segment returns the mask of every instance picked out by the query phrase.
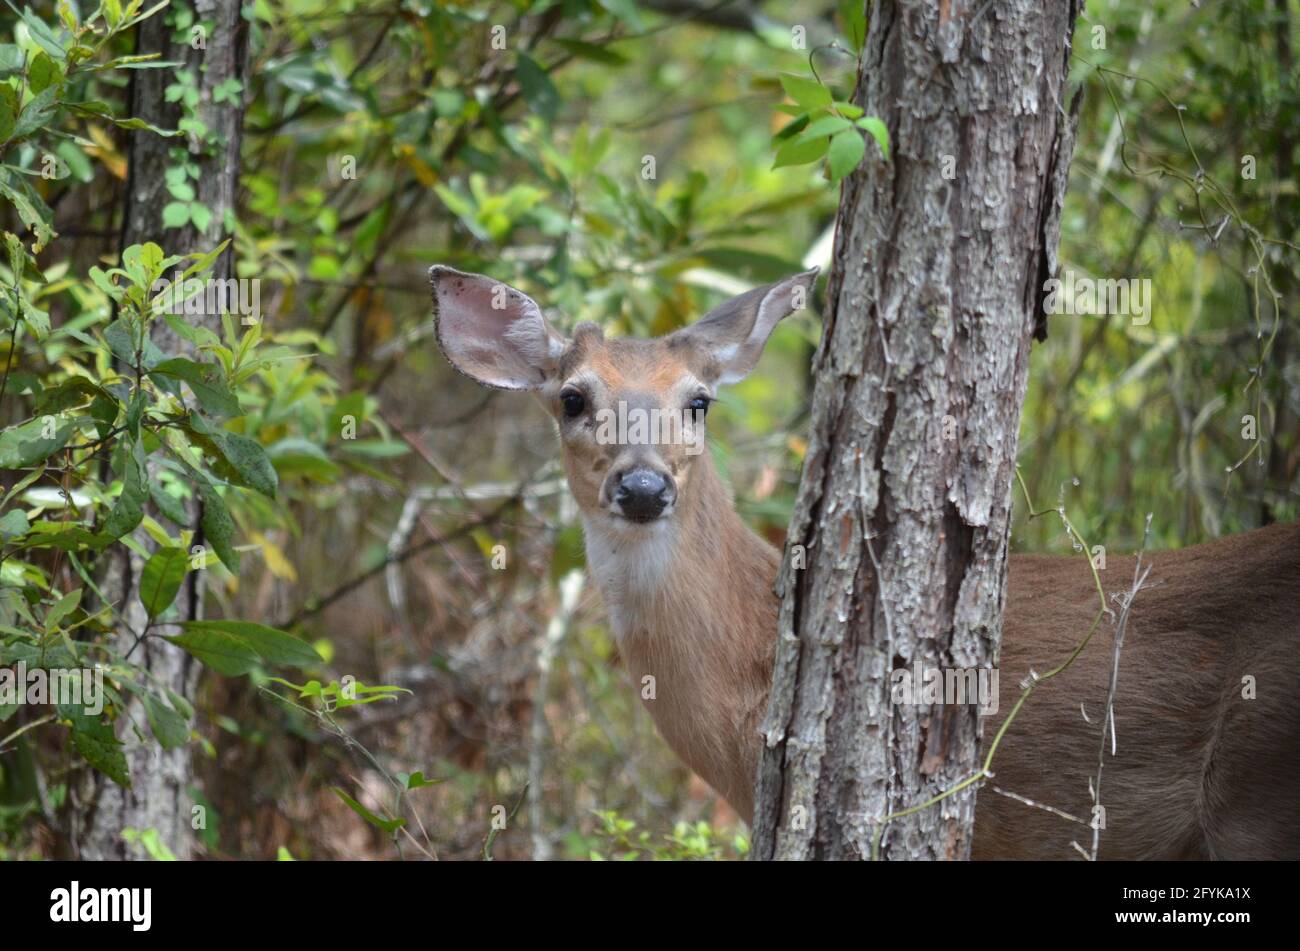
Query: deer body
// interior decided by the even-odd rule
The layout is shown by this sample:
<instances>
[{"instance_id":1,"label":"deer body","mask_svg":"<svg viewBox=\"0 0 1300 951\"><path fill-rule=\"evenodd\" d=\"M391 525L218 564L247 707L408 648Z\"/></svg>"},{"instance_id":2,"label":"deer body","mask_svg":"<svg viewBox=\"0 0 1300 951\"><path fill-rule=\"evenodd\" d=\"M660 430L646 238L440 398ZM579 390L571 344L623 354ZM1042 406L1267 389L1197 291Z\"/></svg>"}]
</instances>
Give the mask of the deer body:
<instances>
[{"instance_id":1,"label":"deer body","mask_svg":"<svg viewBox=\"0 0 1300 951\"><path fill-rule=\"evenodd\" d=\"M585 525L588 562L602 596L628 674L664 738L675 752L749 820L758 752L758 728L770 689L778 603L771 590L780 561L778 552L748 529L734 511L732 500L708 457L697 461L697 490L672 524L656 526L657 537L642 539L612 532L598 523Z\"/></svg>"},{"instance_id":2,"label":"deer body","mask_svg":"<svg viewBox=\"0 0 1300 951\"><path fill-rule=\"evenodd\" d=\"M600 416L613 407L638 413L656 409L685 413L681 432L698 443L713 386L733 382L751 370L776 322L801 305L815 271L751 291L712 311L693 326L656 341L605 340L597 328L581 324L570 341L555 334L530 298L488 278L435 267L431 272L440 344L455 367L486 385L533 390L557 419L569 485L581 510L590 565L628 672L663 737L680 757L749 820L761 738L758 731L771 686L778 604L773 588L781 557L742 523L708 453L639 437L601 438ZM1151 572L1133 604L1122 654L1114 718L1118 751L1101 756L1101 727L1113 665L1110 641L1101 631L1068 669L1036 690L1008 732L994 762L992 785L1069 814L1079 823L986 789L979 792L973 858L1067 858L1092 841L1093 801L1089 791L1101 757L1102 858L1300 858L1300 525L1280 525L1183 550L1146 555ZM1097 591L1085 557L1011 556L1003 629L998 723L1015 706L1025 676L1053 668L1071 654L1098 612ZM1128 590L1134 559L1111 558L1102 580L1109 590Z\"/></svg>"},{"instance_id":3,"label":"deer body","mask_svg":"<svg viewBox=\"0 0 1300 951\"><path fill-rule=\"evenodd\" d=\"M1099 854L1104 858L1300 858L1300 664L1300 525L1277 526L1178 551L1147 554L1151 572L1134 602L1121 658L1115 713L1118 752L1106 755L1101 786L1106 823ZM655 697L644 702L666 743L749 821L760 741L758 729L771 686L778 602L773 590L780 555L742 524L718 482L719 524L686 523L672 541L654 543L667 566L649 585L642 569L650 552L636 544L612 545L588 528L588 554L631 680L640 689L643 676L655 677ZM997 786L1092 822L1089 778L1095 777L1112 662L1110 639L1100 633L1069 669L1037 690L1009 730L992 768ZM1011 556L1002 646L999 707L985 740L1013 707L1030 670L1045 672L1070 655L1099 610L1095 582L1083 556ZM1062 858L1075 855L1070 842L1090 846L1092 830L986 789L978 799L973 858ZM1133 576L1133 558L1112 558L1102 577L1105 588L1127 590ZM1242 698L1243 676L1255 676L1259 693L1253 701ZM718 563L712 541L717 532L725 539L729 559Z\"/></svg>"}]
</instances>

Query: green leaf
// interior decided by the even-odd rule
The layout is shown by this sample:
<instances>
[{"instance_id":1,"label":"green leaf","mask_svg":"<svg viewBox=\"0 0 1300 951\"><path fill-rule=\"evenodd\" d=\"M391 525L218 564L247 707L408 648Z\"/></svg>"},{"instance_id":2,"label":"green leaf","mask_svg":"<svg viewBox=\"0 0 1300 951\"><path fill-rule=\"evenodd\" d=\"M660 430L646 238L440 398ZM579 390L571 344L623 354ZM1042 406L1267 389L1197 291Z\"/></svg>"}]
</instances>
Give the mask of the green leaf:
<instances>
[{"instance_id":1,"label":"green leaf","mask_svg":"<svg viewBox=\"0 0 1300 951\"><path fill-rule=\"evenodd\" d=\"M168 689L167 694L172 707L183 717L188 720L193 718L195 714L193 706L183 697L172 690Z\"/></svg>"},{"instance_id":2,"label":"green leaf","mask_svg":"<svg viewBox=\"0 0 1300 951\"><path fill-rule=\"evenodd\" d=\"M62 596L48 611L45 618L45 633L51 633L57 629L61 621L75 610L80 602L83 589L79 588Z\"/></svg>"},{"instance_id":3,"label":"green leaf","mask_svg":"<svg viewBox=\"0 0 1300 951\"><path fill-rule=\"evenodd\" d=\"M143 700L147 718L152 732L164 749L173 749L184 745L189 739L190 732L187 720L156 696L145 693Z\"/></svg>"},{"instance_id":4,"label":"green leaf","mask_svg":"<svg viewBox=\"0 0 1300 951\"><path fill-rule=\"evenodd\" d=\"M46 23L30 9L25 7L21 12L21 16L32 38L50 55L60 60L65 59L65 46Z\"/></svg>"},{"instance_id":5,"label":"green leaf","mask_svg":"<svg viewBox=\"0 0 1300 951\"><path fill-rule=\"evenodd\" d=\"M785 143L778 149L773 165L773 169L784 167L811 163L820 160L826 153L828 146L828 139L818 139L810 141L791 140Z\"/></svg>"},{"instance_id":6,"label":"green leaf","mask_svg":"<svg viewBox=\"0 0 1300 951\"><path fill-rule=\"evenodd\" d=\"M865 154L865 140L855 129L839 133L831 138L828 154L828 162L832 181L837 182L853 171Z\"/></svg>"},{"instance_id":7,"label":"green leaf","mask_svg":"<svg viewBox=\"0 0 1300 951\"><path fill-rule=\"evenodd\" d=\"M339 466L331 460L320 446L300 437L289 437L265 448L279 476L299 476L318 482L327 484L335 481L341 472Z\"/></svg>"},{"instance_id":8,"label":"green leaf","mask_svg":"<svg viewBox=\"0 0 1300 951\"><path fill-rule=\"evenodd\" d=\"M148 483L145 456L142 441L136 440L131 445L126 458L122 490L102 528L103 533L113 538L119 538L133 531L143 519L144 505L148 498Z\"/></svg>"},{"instance_id":9,"label":"green leaf","mask_svg":"<svg viewBox=\"0 0 1300 951\"><path fill-rule=\"evenodd\" d=\"M600 5L620 20L628 24L634 32L641 32L643 24L636 0L599 0Z\"/></svg>"},{"instance_id":10,"label":"green leaf","mask_svg":"<svg viewBox=\"0 0 1300 951\"><path fill-rule=\"evenodd\" d=\"M883 121L875 117L865 117L857 120L856 124L870 134L878 143L886 160L890 158L890 136L888 130Z\"/></svg>"},{"instance_id":11,"label":"green leaf","mask_svg":"<svg viewBox=\"0 0 1300 951\"><path fill-rule=\"evenodd\" d=\"M121 743L114 734L112 728L97 720L89 720L83 728L75 729L72 734L74 748L92 766L123 787L129 788L131 784L126 760Z\"/></svg>"},{"instance_id":12,"label":"green leaf","mask_svg":"<svg viewBox=\"0 0 1300 951\"><path fill-rule=\"evenodd\" d=\"M167 130L147 122L139 118L119 119L111 116L111 121L122 128L140 131L147 131L163 137L174 137L182 134L182 130Z\"/></svg>"},{"instance_id":13,"label":"green leaf","mask_svg":"<svg viewBox=\"0 0 1300 951\"><path fill-rule=\"evenodd\" d=\"M800 140L810 140L818 137L829 136L844 130L852 128L853 124L847 119L840 116L828 115L813 121L800 136Z\"/></svg>"},{"instance_id":14,"label":"green leaf","mask_svg":"<svg viewBox=\"0 0 1300 951\"><path fill-rule=\"evenodd\" d=\"M150 827L143 830L128 826L122 829L121 838L128 844L140 847L148 857L154 861L177 861L177 857L163 841L159 832L156 828Z\"/></svg>"},{"instance_id":15,"label":"green leaf","mask_svg":"<svg viewBox=\"0 0 1300 951\"><path fill-rule=\"evenodd\" d=\"M179 61L164 61L160 59L161 53L151 53L118 57L95 67L96 71L116 69L139 69L172 68L185 65Z\"/></svg>"},{"instance_id":16,"label":"green leaf","mask_svg":"<svg viewBox=\"0 0 1300 951\"><path fill-rule=\"evenodd\" d=\"M7 543L12 539L26 535L30 529L30 524L25 513L18 509L13 509L0 516L0 541Z\"/></svg>"},{"instance_id":17,"label":"green leaf","mask_svg":"<svg viewBox=\"0 0 1300 951\"><path fill-rule=\"evenodd\" d=\"M15 122L15 105L10 101L10 97L0 94L0 142L5 142L11 137ZM4 89L10 89L6 85Z\"/></svg>"},{"instance_id":18,"label":"green leaf","mask_svg":"<svg viewBox=\"0 0 1300 951\"><path fill-rule=\"evenodd\" d=\"M5 43L0 45L0 76L9 73L21 71L25 60L24 50L15 44Z\"/></svg>"},{"instance_id":19,"label":"green leaf","mask_svg":"<svg viewBox=\"0 0 1300 951\"><path fill-rule=\"evenodd\" d=\"M61 69L47 53L41 51L32 61L28 68L28 82L33 93L39 93L63 81L63 73Z\"/></svg>"},{"instance_id":20,"label":"green leaf","mask_svg":"<svg viewBox=\"0 0 1300 951\"><path fill-rule=\"evenodd\" d=\"M13 204L21 222L35 232L37 239L32 249L34 253L39 253L55 236L52 226L53 212L40 196L26 180L26 176L19 174L10 175L6 170L0 167L0 193ZM45 92L52 93L52 89ZM22 124L21 117L18 124Z\"/></svg>"},{"instance_id":21,"label":"green leaf","mask_svg":"<svg viewBox=\"0 0 1300 951\"><path fill-rule=\"evenodd\" d=\"M182 201L173 201L164 206L162 217L163 228L177 228L184 227L190 220L190 204Z\"/></svg>"},{"instance_id":22,"label":"green leaf","mask_svg":"<svg viewBox=\"0 0 1300 951\"><path fill-rule=\"evenodd\" d=\"M124 318L119 318L103 330L105 340L114 356L127 366L135 366L138 328L133 327L131 322ZM148 370L162 360L164 355L146 334L141 341L141 364L143 369Z\"/></svg>"},{"instance_id":23,"label":"green leaf","mask_svg":"<svg viewBox=\"0 0 1300 951\"><path fill-rule=\"evenodd\" d=\"M199 415L191 414L189 418L194 433L207 439L209 444L229 467L239 484L249 487L271 498L275 498L278 484L278 476L263 447L255 440L211 425Z\"/></svg>"},{"instance_id":24,"label":"green leaf","mask_svg":"<svg viewBox=\"0 0 1300 951\"><path fill-rule=\"evenodd\" d=\"M23 542L23 548L56 548L61 550L75 552L87 548L98 550L104 548L114 540L107 535L100 533L93 533L81 526L60 522L38 521L32 525L32 529Z\"/></svg>"},{"instance_id":25,"label":"green leaf","mask_svg":"<svg viewBox=\"0 0 1300 951\"><path fill-rule=\"evenodd\" d=\"M197 202L191 202L189 205L189 216L195 227L200 232L206 232L211 221L212 215L211 210L204 204Z\"/></svg>"},{"instance_id":26,"label":"green leaf","mask_svg":"<svg viewBox=\"0 0 1300 951\"><path fill-rule=\"evenodd\" d=\"M150 620L160 616L174 601L186 576L188 556L184 549L177 547L164 547L155 552L143 566L139 588L139 595Z\"/></svg>"},{"instance_id":27,"label":"green leaf","mask_svg":"<svg viewBox=\"0 0 1300 951\"><path fill-rule=\"evenodd\" d=\"M405 778L404 783L407 790L412 790L437 785L446 781L443 779L426 779L421 771L416 771Z\"/></svg>"},{"instance_id":28,"label":"green leaf","mask_svg":"<svg viewBox=\"0 0 1300 951\"><path fill-rule=\"evenodd\" d=\"M782 86L787 94L797 103L806 110L812 110L829 107L833 101L829 89L814 80L788 73L782 73L779 78Z\"/></svg>"},{"instance_id":29,"label":"green leaf","mask_svg":"<svg viewBox=\"0 0 1300 951\"><path fill-rule=\"evenodd\" d=\"M625 66L629 61L627 57L609 47L585 42L573 39L559 38L553 41L577 57L610 66Z\"/></svg>"},{"instance_id":30,"label":"green leaf","mask_svg":"<svg viewBox=\"0 0 1300 951\"><path fill-rule=\"evenodd\" d=\"M858 0L839 0L838 9L844 32L854 51L860 51L865 40L866 24L865 4Z\"/></svg>"},{"instance_id":31,"label":"green leaf","mask_svg":"<svg viewBox=\"0 0 1300 951\"><path fill-rule=\"evenodd\" d=\"M57 421L50 437L44 434L50 431L45 417L38 417L28 422L0 432L0 469L16 469L36 465L64 447L77 429L77 421Z\"/></svg>"},{"instance_id":32,"label":"green leaf","mask_svg":"<svg viewBox=\"0 0 1300 951\"><path fill-rule=\"evenodd\" d=\"M44 466L35 469L15 483L0 499L0 506L6 505L29 487L38 479L41 477L44 471Z\"/></svg>"},{"instance_id":33,"label":"green leaf","mask_svg":"<svg viewBox=\"0 0 1300 951\"><path fill-rule=\"evenodd\" d=\"M155 480L151 480L149 486L150 496L156 507L166 518L179 527L186 528L190 527L190 517L183 501L165 489L162 484Z\"/></svg>"},{"instance_id":34,"label":"green leaf","mask_svg":"<svg viewBox=\"0 0 1300 951\"><path fill-rule=\"evenodd\" d=\"M559 94L547 73L536 61L523 53L519 53L517 57L516 74L524 99L535 113L548 122L553 121L560 103Z\"/></svg>"},{"instance_id":35,"label":"green leaf","mask_svg":"<svg viewBox=\"0 0 1300 951\"><path fill-rule=\"evenodd\" d=\"M55 110L55 99L58 89L54 86L45 89L30 100L17 118L11 137L13 139L20 139L30 135L45 126L53 115Z\"/></svg>"},{"instance_id":36,"label":"green leaf","mask_svg":"<svg viewBox=\"0 0 1300 951\"><path fill-rule=\"evenodd\" d=\"M79 407L87 401L100 397L111 398L104 389L86 377L74 376L42 392L35 405L36 415L51 414L56 415L72 407Z\"/></svg>"},{"instance_id":37,"label":"green leaf","mask_svg":"<svg viewBox=\"0 0 1300 951\"><path fill-rule=\"evenodd\" d=\"M186 358L177 357L159 362L149 372L149 376L164 375L182 380L187 384L204 411L219 418L237 417L243 412L236 396L225 383L221 368L214 364L202 364Z\"/></svg>"},{"instance_id":38,"label":"green leaf","mask_svg":"<svg viewBox=\"0 0 1300 951\"><path fill-rule=\"evenodd\" d=\"M189 469L199 491L202 507L201 525L204 541L211 545L223 564L235 575L239 572L240 558L232 543L235 529L233 520L220 494L209 480L195 469Z\"/></svg>"},{"instance_id":39,"label":"green leaf","mask_svg":"<svg viewBox=\"0 0 1300 951\"><path fill-rule=\"evenodd\" d=\"M23 319L30 331L37 340L42 341L48 337L50 329L50 323L48 313L38 308L29 302L27 298L23 297L19 300Z\"/></svg>"},{"instance_id":40,"label":"green leaf","mask_svg":"<svg viewBox=\"0 0 1300 951\"><path fill-rule=\"evenodd\" d=\"M167 638L219 673L236 676L246 673L260 663L304 667L322 664L323 660L312 646L282 631L253 622L226 620L206 620L181 623L183 634Z\"/></svg>"},{"instance_id":41,"label":"green leaf","mask_svg":"<svg viewBox=\"0 0 1300 951\"><path fill-rule=\"evenodd\" d=\"M383 819L372 812L351 797L339 787L333 786L332 790L344 803L368 823L390 834L395 832L406 825L406 819Z\"/></svg>"}]
</instances>

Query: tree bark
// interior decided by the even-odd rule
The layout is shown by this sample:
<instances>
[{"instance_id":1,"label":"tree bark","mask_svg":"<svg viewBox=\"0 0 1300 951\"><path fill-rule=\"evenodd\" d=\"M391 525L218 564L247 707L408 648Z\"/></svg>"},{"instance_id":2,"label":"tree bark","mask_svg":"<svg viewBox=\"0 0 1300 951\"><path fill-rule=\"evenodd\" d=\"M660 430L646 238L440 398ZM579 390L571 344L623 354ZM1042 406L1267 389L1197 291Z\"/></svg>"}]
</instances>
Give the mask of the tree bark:
<instances>
[{"instance_id":1,"label":"tree bark","mask_svg":"<svg viewBox=\"0 0 1300 951\"><path fill-rule=\"evenodd\" d=\"M208 129L203 137L165 138L144 130L131 133L121 248L153 240L168 254L210 252L229 234L228 221L234 212L239 178L244 92L224 93L222 103L214 100L214 90L231 79L244 83L247 31L237 0L194 0L195 24L204 26L203 34L191 33L178 43L164 15L155 15L137 27L137 54L160 53L162 60L181 63L172 69L136 70L131 84L130 114L164 129L178 128L183 107L165 100L165 88L186 72L194 77L199 94L198 116ZM181 860L192 855L195 834L191 801L192 770L188 746L165 751L151 736L141 742L131 724L143 730L146 716L140 701L132 699L117 720L117 736L123 742L132 784L124 789L96 772L83 789L80 825L72 831L80 859L126 859L138 857L122 838L124 828L157 829L162 842ZM148 622L137 591L143 560L125 548L109 567L105 590L117 603L126 628L118 635L117 650L125 655ZM192 701L197 686L198 669L190 656L162 639L150 636L138 645L130 659L148 670L154 682ZM163 229L163 208L173 200L163 175L176 162L170 152L183 147L187 161L197 165L200 175L191 181L198 201L212 212L206 228L200 231L192 222L180 228ZM179 602L186 620L201 618L204 571L190 571ZM166 355L189 355L188 346L161 320L152 322L152 339ZM235 276L232 250L226 251L207 277L220 280ZM202 543L198 502L188 507L196 545ZM219 316L204 317L219 333Z\"/></svg>"},{"instance_id":2,"label":"tree bark","mask_svg":"<svg viewBox=\"0 0 1300 951\"><path fill-rule=\"evenodd\" d=\"M854 102L890 128L894 150L887 162L872 143L867 158L843 185L823 336L817 353L811 437L777 588L782 600L774 677L757 784L753 855L759 859L868 859L883 817L924 802L977 772L981 723L976 706L892 704L889 673L899 668L983 668L997 665L1005 591L1012 484L1031 337L1044 335L1043 282L1056 274L1060 215L1079 104L1063 101L1077 1L1067 0L882 1L868 4L869 33L860 57ZM885 823L880 858L968 858L972 839L976 788L972 785L931 807Z\"/></svg>"}]
</instances>

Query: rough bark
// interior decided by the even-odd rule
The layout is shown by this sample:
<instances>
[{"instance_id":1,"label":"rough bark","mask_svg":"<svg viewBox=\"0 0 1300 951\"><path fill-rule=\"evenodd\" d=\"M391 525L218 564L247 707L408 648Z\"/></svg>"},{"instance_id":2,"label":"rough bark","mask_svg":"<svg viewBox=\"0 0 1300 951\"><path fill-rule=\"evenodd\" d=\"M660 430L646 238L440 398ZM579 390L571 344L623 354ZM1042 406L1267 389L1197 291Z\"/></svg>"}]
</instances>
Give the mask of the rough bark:
<instances>
[{"instance_id":1,"label":"rough bark","mask_svg":"<svg viewBox=\"0 0 1300 951\"><path fill-rule=\"evenodd\" d=\"M208 252L228 236L227 219L234 210L239 177L243 94L215 103L212 90L231 78L244 82L247 31L236 0L193 0L197 24L210 24L197 50L192 36L178 44L161 14L138 26L137 53L160 53L163 60L184 64L173 68L135 71L131 87L130 114L162 128L177 128L181 107L165 101L164 90L180 73L189 71L196 79L200 95L199 114L209 131L204 141L160 137L144 130L131 133L121 247L153 240L169 254ZM117 735L124 744L132 785L124 789L96 772L83 789L81 807L74 809L74 843L82 859L121 859L138 857L121 838L124 828L157 829L164 844L183 860L193 849L190 752L187 746L165 751L147 732L145 712L134 699L117 719ZM202 233L192 224L164 230L162 212L171 199L163 174L175 162L168 153L182 146L201 172L194 184L198 200L211 210L211 219ZM137 591L143 560L125 549L109 567L104 590L116 601L125 624L116 645L121 654L129 651L147 622ZM193 700L199 671L189 654L154 636L136 646L130 660L148 669L152 682ZM179 600L186 619L201 618L204 571L191 571ZM183 355L189 347L160 319L153 324L152 339L165 354ZM233 252L225 253L208 276L222 280L234 276ZM198 504L193 503L189 512L197 544L202 544ZM220 317L203 317L217 328ZM147 734L142 742L131 724ZM151 633L177 633L156 627Z\"/></svg>"},{"instance_id":2,"label":"rough bark","mask_svg":"<svg viewBox=\"0 0 1300 951\"><path fill-rule=\"evenodd\" d=\"M891 130L894 152L886 162L875 148L843 186L823 337L816 358L812 432L777 589L782 601L774 678L757 786L753 855L761 859L845 859L870 857L879 818L923 802L977 771L981 723L974 705L903 706L890 703L890 670L913 666L979 668L997 664L1005 590L1012 480L1031 338L1042 333L1043 282L1055 274L1060 210L1072 148L1075 110L1064 99L1070 39L1079 4L1070 0L945 0L939 3L886 0L868 4L869 35L861 55L854 101ZM969 857L976 789L969 787L938 805L887 823L879 855L885 859Z\"/></svg>"}]
</instances>

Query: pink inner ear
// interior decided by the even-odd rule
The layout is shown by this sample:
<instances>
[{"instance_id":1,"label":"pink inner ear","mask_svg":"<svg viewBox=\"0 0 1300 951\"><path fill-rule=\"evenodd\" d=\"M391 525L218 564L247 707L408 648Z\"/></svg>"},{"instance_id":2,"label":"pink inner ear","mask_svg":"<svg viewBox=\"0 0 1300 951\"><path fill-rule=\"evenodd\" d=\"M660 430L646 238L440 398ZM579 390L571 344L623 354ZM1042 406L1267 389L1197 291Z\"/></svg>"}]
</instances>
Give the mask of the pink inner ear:
<instances>
[{"instance_id":1,"label":"pink inner ear","mask_svg":"<svg viewBox=\"0 0 1300 951\"><path fill-rule=\"evenodd\" d=\"M449 359L460 371L485 384L514 389L533 387L544 383L549 346L549 335L546 323L536 303L525 295L503 283L478 275L467 274L438 267L433 273L439 341Z\"/></svg>"}]
</instances>

